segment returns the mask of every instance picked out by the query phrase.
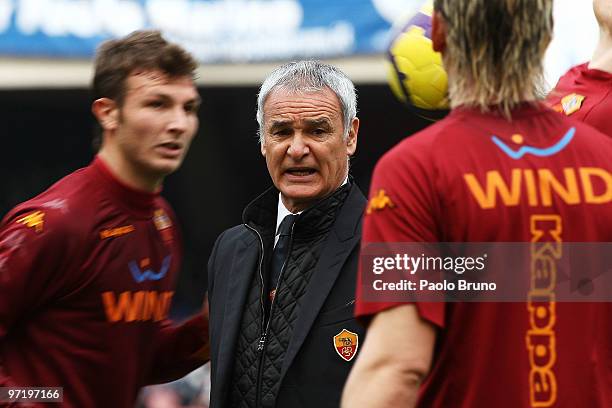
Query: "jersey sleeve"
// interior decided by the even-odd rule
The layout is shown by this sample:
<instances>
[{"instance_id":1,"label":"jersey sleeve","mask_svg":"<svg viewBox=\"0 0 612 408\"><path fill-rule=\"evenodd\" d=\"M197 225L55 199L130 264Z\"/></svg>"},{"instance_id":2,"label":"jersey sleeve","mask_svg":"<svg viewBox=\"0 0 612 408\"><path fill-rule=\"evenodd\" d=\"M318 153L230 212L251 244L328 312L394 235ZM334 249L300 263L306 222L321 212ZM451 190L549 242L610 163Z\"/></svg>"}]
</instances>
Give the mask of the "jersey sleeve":
<instances>
[{"instance_id":1,"label":"jersey sleeve","mask_svg":"<svg viewBox=\"0 0 612 408\"><path fill-rule=\"evenodd\" d=\"M204 312L193 317L181 325L174 325L169 319L161 322L157 337L153 365L147 380L147 384L156 384L176 380L186 375L208 361L210 357L208 322L207 317Z\"/></svg>"},{"instance_id":2,"label":"jersey sleeve","mask_svg":"<svg viewBox=\"0 0 612 408\"><path fill-rule=\"evenodd\" d=\"M194 316L182 324L177 325L168 318L160 322L156 332L155 353L153 360L152 367L146 380L147 384L157 384L176 380L186 375L205 363L209 360L208 321L207 310ZM174 210L164 199L162 203L164 209L172 219L174 235L174 254L176 259L183 259L183 245L182 232Z\"/></svg>"},{"instance_id":3,"label":"jersey sleeve","mask_svg":"<svg viewBox=\"0 0 612 408\"><path fill-rule=\"evenodd\" d=\"M65 224L55 214L36 208L25 208L10 212L0 225L0 343L21 320L34 313L58 295L65 273L66 255L70 240L66 233ZM0 359L0 385L12 384L11 380L4 371Z\"/></svg>"},{"instance_id":4,"label":"jersey sleeve","mask_svg":"<svg viewBox=\"0 0 612 408\"><path fill-rule=\"evenodd\" d=\"M435 171L429 159L431 146L420 139L414 143L409 139L387 153L378 163L374 171L369 194L369 201L364 220L362 239L362 251L366 245L380 243L406 243L415 242L430 243L439 241L437 217L439 213L439 206L436 196ZM360 259L355 315L363 318L404 303L385 301L383 296L376 302L363 300L363 263ZM443 326L444 318L444 303L416 303L417 308L421 317L439 326Z\"/></svg>"}]
</instances>

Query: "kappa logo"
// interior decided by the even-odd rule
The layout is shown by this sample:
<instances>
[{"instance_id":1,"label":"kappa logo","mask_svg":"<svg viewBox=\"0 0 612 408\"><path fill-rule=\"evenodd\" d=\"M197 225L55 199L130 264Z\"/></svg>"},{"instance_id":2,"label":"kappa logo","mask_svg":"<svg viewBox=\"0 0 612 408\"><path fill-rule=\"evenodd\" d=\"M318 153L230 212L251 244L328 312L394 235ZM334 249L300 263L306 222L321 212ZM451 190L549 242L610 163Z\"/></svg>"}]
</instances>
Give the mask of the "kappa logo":
<instances>
[{"instance_id":1,"label":"kappa logo","mask_svg":"<svg viewBox=\"0 0 612 408\"><path fill-rule=\"evenodd\" d=\"M571 142L575 134L576 129L572 126L558 142L551 146L546 148L538 148L531 146L522 146L516 151L511 148L496 136L492 136L491 139L503 152L513 159L517 160L523 157L524 155L529 154L540 157L546 157L554 155L560 152ZM519 145L523 141L522 136L518 135L513 135L513 141Z\"/></svg>"},{"instance_id":2,"label":"kappa logo","mask_svg":"<svg viewBox=\"0 0 612 408\"><path fill-rule=\"evenodd\" d=\"M383 188L381 189L370 199L366 213L370 214L374 211L378 211L382 210L387 207L392 208L396 206L394 204Z\"/></svg>"},{"instance_id":3,"label":"kappa logo","mask_svg":"<svg viewBox=\"0 0 612 408\"><path fill-rule=\"evenodd\" d=\"M145 258L140 261L140 266L134 261L129 262L128 266L134 279L137 283L141 283L147 280L151 280L154 281L163 279L166 275L170 267L171 263L171 255L168 255L163 259L161 269L157 272L149 268L150 264L150 258ZM140 268L148 268L144 270Z\"/></svg>"},{"instance_id":4,"label":"kappa logo","mask_svg":"<svg viewBox=\"0 0 612 408\"><path fill-rule=\"evenodd\" d=\"M333 337L334 348L340 357L344 360L348 362L352 360L356 355L359 343L359 339L358 334L352 332L344 328L342 331Z\"/></svg>"},{"instance_id":5,"label":"kappa logo","mask_svg":"<svg viewBox=\"0 0 612 408\"><path fill-rule=\"evenodd\" d=\"M43 231L44 223L44 219L45 213L41 211L36 211L15 221L24 225L29 228L32 228L38 233Z\"/></svg>"}]
</instances>

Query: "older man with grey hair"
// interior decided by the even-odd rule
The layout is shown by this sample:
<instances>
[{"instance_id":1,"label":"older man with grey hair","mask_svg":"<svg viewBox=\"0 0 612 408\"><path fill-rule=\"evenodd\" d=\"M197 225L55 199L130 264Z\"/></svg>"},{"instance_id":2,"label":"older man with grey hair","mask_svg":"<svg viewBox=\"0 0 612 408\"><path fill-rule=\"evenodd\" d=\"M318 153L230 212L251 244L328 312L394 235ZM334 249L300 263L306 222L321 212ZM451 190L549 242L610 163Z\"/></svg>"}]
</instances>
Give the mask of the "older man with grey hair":
<instances>
[{"instance_id":1,"label":"older man with grey hair","mask_svg":"<svg viewBox=\"0 0 612 408\"><path fill-rule=\"evenodd\" d=\"M284 65L272 72L262 84L258 98L257 118L259 125L260 145L273 185L248 205L243 212L243 223L222 233L217 240L208 264L212 376L211 407L249 408L254 407L338 407L343 386L365 333L353 317L354 293L362 213L367 200L349 176L349 160L356 150L359 121L356 115L356 96L354 86L348 77L335 67L316 61L302 61Z\"/></svg>"}]
</instances>

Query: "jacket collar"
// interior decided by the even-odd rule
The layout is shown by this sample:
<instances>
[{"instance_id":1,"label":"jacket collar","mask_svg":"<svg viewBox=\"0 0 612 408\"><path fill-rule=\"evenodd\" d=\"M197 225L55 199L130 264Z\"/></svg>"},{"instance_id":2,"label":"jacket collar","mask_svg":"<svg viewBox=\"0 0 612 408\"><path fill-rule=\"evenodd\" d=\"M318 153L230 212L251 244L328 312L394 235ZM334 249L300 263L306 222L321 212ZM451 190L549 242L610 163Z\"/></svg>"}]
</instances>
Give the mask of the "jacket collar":
<instances>
[{"instance_id":1,"label":"jacket collar","mask_svg":"<svg viewBox=\"0 0 612 408\"><path fill-rule=\"evenodd\" d=\"M296 238L308 238L314 235L325 233L331 228L335 220L337 209L341 207L353 185L352 180L349 180L349 182L341 186L330 195L320 200L310 207L306 209L296 218L294 230ZM264 236L274 235L276 224L276 219L279 195L279 191L274 187L270 187L245 207L242 217L244 224L256 229Z\"/></svg>"}]
</instances>

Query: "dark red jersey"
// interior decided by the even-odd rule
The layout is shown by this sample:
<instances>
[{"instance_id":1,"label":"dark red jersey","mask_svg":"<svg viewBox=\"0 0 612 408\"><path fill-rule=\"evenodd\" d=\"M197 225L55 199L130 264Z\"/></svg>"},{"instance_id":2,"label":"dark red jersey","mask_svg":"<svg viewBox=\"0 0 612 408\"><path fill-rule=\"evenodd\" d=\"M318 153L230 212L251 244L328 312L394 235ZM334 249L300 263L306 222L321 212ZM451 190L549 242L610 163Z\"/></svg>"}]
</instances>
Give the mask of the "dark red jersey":
<instances>
[{"instance_id":1,"label":"dark red jersey","mask_svg":"<svg viewBox=\"0 0 612 408\"><path fill-rule=\"evenodd\" d=\"M547 101L552 108L560 112L591 125L612 138L612 121L609 116L612 111L612 74L604 71L588 68L588 62L572 68L560 78L555 88L549 94Z\"/></svg>"},{"instance_id":2,"label":"dark red jersey","mask_svg":"<svg viewBox=\"0 0 612 408\"><path fill-rule=\"evenodd\" d=\"M202 317L197 317L178 327L170 325L168 314L181 258L181 244L175 218L169 206L159 195L136 191L122 185L98 157L90 166L72 173L35 198L17 206L5 217L0 228L0 386L63 386L64 407L133 407L140 387L151 383L167 381L180 377L204 362L200 351L207 339L207 325Z\"/></svg>"},{"instance_id":3,"label":"dark red jersey","mask_svg":"<svg viewBox=\"0 0 612 408\"><path fill-rule=\"evenodd\" d=\"M563 242L612 241L612 139L586 125L545 108L528 105L516 110L510 122L495 113L484 114L474 110L456 109L445 119L406 139L386 154L376 166L371 186L370 201L364 223L363 244L382 242L532 242L553 236ZM416 303L420 316L438 327L438 340L430 374L421 391L419 407L509 407L612 407L612 308L610 303L555 303L554 295L541 292L543 302L536 309L529 303ZM365 302L359 288L355 313L360 316L371 315L397 305L390 302ZM402 347L401 339L389 334L390 347Z\"/></svg>"}]
</instances>

